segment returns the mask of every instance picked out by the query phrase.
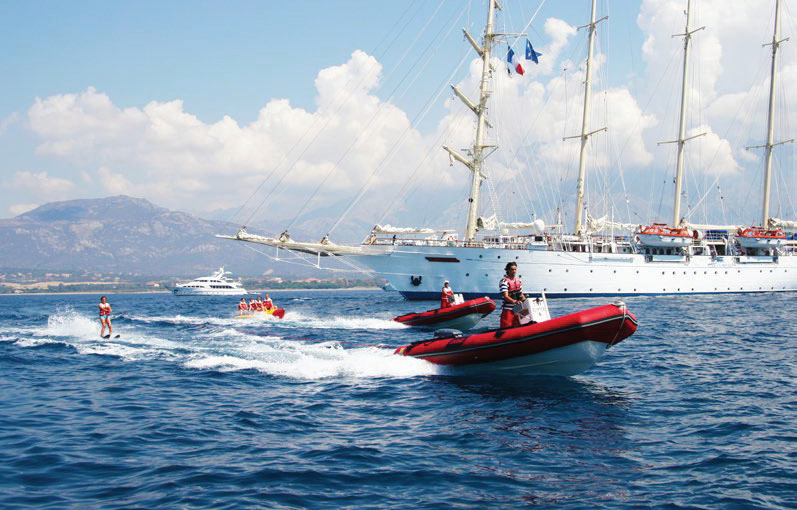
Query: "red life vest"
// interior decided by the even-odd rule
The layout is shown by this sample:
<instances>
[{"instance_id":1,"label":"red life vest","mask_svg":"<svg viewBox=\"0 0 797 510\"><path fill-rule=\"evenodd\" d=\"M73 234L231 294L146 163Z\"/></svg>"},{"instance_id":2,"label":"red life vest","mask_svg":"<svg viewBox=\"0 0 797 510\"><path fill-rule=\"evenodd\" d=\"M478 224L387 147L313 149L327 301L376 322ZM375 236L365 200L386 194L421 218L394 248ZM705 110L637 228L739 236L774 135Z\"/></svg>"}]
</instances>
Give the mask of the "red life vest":
<instances>
[{"instance_id":1,"label":"red life vest","mask_svg":"<svg viewBox=\"0 0 797 510\"><path fill-rule=\"evenodd\" d=\"M100 317L109 317L110 315L111 309L110 304L106 303L104 304L100 303L99 306L99 313Z\"/></svg>"},{"instance_id":2,"label":"red life vest","mask_svg":"<svg viewBox=\"0 0 797 510\"><path fill-rule=\"evenodd\" d=\"M248 306L245 302L241 302L240 304L239 302L238 309L240 311L244 311L248 310Z\"/></svg>"},{"instance_id":3,"label":"red life vest","mask_svg":"<svg viewBox=\"0 0 797 510\"><path fill-rule=\"evenodd\" d=\"M266 310L270 310L273 306L273 303L271 299L270 298L265 300L264 299L263 303Z\"/></svg>"},{"instance_id":4,"label":"red life vest","mask_svg":"<svg viewBox=\"0 0 797 510\"><path fill-rule=\"evenodd\" d=\"M507 286L507 293L511 296L512 293L518 291L522 291L522 283L520 279L516 277L514 279L510 279L506 277L501 279L501 283L506 282ZM502 310L512 310L515 304L506 300L502 294L503 301Z\"/></svg>"},{"instance_id":5,"label":"red life vest","mask_svg":"<svg viewBox=\"0 0 797 510\"><path fill-rule=\"evenodd\" d=\"M444 286L441 293L441 308L448 308L452 305L450 297L454 295L453 291L450 287L446 289Z\"/></svg>"}]
</instances>

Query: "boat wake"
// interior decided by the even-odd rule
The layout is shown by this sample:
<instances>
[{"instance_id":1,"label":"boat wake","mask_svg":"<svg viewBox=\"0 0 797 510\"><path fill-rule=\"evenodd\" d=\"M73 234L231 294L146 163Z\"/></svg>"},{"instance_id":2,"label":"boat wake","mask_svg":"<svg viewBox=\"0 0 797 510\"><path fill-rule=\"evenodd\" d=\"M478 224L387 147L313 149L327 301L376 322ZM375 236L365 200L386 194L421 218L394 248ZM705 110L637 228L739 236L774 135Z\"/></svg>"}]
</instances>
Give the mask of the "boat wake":
<instances>
[{"instance_id":1,"label":"boat wake","mask_svg":"<svg viewBox=\"0 0 797 510\"><path fill-rule=\"evenodd\" d=\"M342 316L321 317L304 315L300 312L294 312L292 311L287 314L283 322L301 326L306 328L321 329L337 329L356 330L360 329L375 330L398 330L407 329L407 326L390 319L362 317L355 318Z\"/></svg>"},{"instance_id":2,"label":"boat wake","mask_svg":"<svg viewBox=\"0 0 797 510\"><path fill-rule=\"evenodd\" d=\"M115 322L114 334L119 333L121 338L100 339L97 320L68 307L59 309L47 318L48 323L14 328L0 328L0 341L10 341L21 347L36 347L47 344L60 344L74 349L78 354L114 356L129 362L157 359L175 362L188 369L224 371L255 370L264 374L306 380L333 378L349 378L411 377L440 374L443 370L424 361L393 355L393 348L367 347L344 348L339 341L322 341L252 333L237 329L241 321L180 316L170 317L150 317L130 316ZM380 319L315 318L298 316L298 320L303 327L355 329L385 329L405 326ZM206 327L194 328L198 323Z\"/></svg>"}]
</instances>

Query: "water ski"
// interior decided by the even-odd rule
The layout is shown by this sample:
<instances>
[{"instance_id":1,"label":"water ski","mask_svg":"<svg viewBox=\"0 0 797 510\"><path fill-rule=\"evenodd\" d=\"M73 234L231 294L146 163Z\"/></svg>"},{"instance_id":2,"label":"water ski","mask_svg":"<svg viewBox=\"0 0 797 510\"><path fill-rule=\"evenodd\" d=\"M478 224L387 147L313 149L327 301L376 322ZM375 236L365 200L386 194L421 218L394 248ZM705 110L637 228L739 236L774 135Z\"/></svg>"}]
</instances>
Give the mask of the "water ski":
<instances>
[{"instance_id":1,"label":"water ski","mask_svg":"<svg viewBox=\"0 0 797 510\"><path fill-rule=\"evenodd\" d=\"M110 339L111 337L111 335L109 334L102 337L104 339ZM120 334L118 334L113 337L115 339L120 338Z\"/></svg>"}]
</instances>

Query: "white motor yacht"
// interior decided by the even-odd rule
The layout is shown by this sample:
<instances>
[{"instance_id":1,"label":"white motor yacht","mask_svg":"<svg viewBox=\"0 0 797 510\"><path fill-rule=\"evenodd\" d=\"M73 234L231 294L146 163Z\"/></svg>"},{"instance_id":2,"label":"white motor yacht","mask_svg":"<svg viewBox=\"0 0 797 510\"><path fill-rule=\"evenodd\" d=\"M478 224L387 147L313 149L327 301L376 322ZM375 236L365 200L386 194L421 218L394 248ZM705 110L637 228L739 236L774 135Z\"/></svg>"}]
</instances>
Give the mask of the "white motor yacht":
<instances>
[{"instance_id":1,"label":"white motor yacht","mask_svg":"<svg viewBox=\"0 0 797 510\"><path fill-rule=\"evenodd\" d=\"M201 277L188 282L178 284L174 287L173 292L175 296L217 296L246 295L248 292L242 287L241 283L225 276L231 273L222 267L211 276Z\"/></svg>"}]
</instances>

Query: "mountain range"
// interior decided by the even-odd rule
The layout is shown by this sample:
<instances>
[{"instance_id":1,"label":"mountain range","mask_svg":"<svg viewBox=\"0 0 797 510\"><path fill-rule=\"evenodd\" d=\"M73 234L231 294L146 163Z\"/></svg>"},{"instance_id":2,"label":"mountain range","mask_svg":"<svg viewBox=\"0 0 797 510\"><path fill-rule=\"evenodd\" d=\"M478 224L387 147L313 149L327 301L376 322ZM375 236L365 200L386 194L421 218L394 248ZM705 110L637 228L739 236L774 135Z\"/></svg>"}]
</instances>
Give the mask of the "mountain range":
<instances>
[{"instance_id":1,"label":"mountain range","mask_svg":"<svg viewBox=\"0 0 797 510\"><path fill-rule=\"evenodd\" d=\"M81 269L112 272L134 272L148 275L169 276L192 276L205 275L222 266L236 275L260 275L276 266L274 262L240 243L214 238L217 233L235 233L240 225L222 221L206 220L190 214L159 207L146 200L121 195L107 198L73 200L49 203L11 219L0 219L0 267L42 269ZM302 269L282 268L281 277L287 271L295 274L309 274Z\"/></svg>"}]
</instances>

